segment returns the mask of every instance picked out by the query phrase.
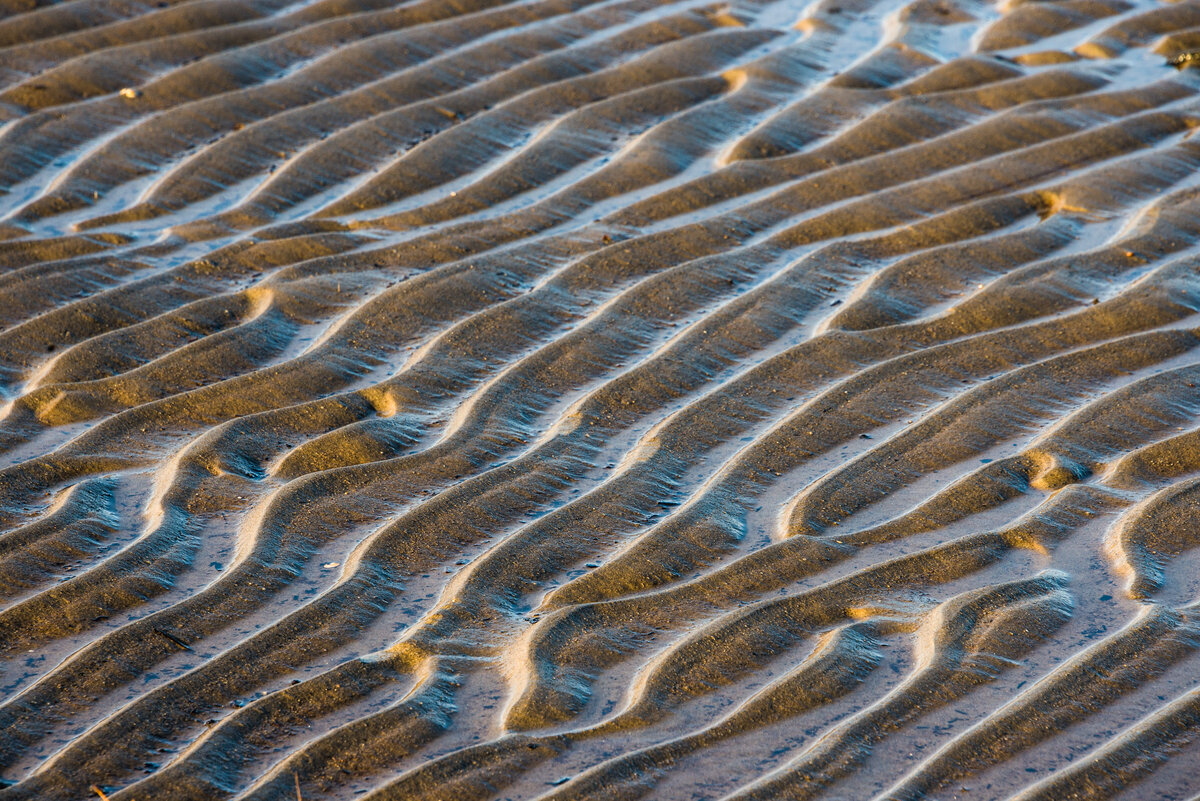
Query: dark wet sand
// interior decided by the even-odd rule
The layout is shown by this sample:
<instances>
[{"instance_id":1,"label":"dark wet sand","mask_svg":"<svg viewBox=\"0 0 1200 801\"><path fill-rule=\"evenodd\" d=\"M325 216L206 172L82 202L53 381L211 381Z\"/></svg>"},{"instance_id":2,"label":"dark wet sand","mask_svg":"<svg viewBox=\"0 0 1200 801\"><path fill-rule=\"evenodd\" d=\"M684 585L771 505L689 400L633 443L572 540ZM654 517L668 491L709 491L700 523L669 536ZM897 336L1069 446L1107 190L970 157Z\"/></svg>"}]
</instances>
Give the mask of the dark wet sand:
<instances>
[{"instance_id":1,"label":"dark wet sand","mask_svg":"<svg viewBox=\"0 0 1200 801\"><path fill-rule=\"evenodd\" d=\"M1200 200L1200 41L1200 0L690 2L605 0L0 0L0 778L0 800L209 800L796 799L1031 801L1200 798Z\"/></svg>"}]
</instances>

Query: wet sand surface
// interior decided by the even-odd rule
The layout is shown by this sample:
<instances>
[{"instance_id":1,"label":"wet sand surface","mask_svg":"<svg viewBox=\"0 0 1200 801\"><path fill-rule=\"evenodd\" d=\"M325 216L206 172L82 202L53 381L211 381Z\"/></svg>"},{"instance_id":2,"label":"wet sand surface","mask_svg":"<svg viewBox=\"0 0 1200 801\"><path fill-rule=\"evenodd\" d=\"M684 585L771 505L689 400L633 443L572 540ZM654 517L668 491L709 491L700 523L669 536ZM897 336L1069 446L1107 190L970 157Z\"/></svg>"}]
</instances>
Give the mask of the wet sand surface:
<instances>
[{"instance_id":1,"label":"wet sand surface","mask_svg":"<svg viewBox=\"0 0 1200 801\"><path fill-rule=\"evenodd\" d=\"M817 0L811 2L648 0L0 0L0 799L439 799L864 799L1196 799L1200 786L1200 142L1199 2L1144 0Z\"/></svg>"}]
</instances>

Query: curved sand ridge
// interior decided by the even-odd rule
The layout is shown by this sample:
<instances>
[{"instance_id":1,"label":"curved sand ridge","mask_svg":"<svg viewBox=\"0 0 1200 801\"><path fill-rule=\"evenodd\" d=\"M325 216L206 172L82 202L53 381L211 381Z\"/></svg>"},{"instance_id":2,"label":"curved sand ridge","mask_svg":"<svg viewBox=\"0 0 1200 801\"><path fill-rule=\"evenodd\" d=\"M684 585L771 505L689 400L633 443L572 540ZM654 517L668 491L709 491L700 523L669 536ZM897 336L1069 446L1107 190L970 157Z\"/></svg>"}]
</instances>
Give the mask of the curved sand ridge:
<instances>
[{"instance_id":1,"label":"curved sand ridge","mask_svg":"<svg viewBox=\"0 0 1200 801\"><path fill-rule=\"evenodd\" d=\"M168 0L0 0L0 799L588 799L1200 799L1200 742L1200 180L1200 69L1168 62L1200 46L1200 4L1189 0L674 2L663 0Z\"/></svg>"}]
</instances>

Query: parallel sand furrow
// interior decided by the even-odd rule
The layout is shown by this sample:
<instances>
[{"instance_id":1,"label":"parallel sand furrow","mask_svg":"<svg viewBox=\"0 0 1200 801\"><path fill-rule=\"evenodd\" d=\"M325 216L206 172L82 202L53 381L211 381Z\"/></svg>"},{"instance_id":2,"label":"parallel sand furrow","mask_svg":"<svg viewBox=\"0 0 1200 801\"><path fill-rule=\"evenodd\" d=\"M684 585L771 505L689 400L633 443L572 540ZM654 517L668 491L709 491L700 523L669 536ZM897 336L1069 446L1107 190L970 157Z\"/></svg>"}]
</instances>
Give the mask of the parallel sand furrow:
<instances>
[{"instance_id":1,"label":"parallel sand furrow","mask_svg":"<svg viewBox=\"0 0 1200 801\"><path fill-rule=\"evenodd\" d=\"M128 314L122 309L118 309L107 311L104 316L98 318L102 320L106 318L115 322L110 324L120 324L122 317ZM201 262L197 264L189 265L187 269L198 277L204 276L209 269L208 262ZM153 279L158 283L170 288L171 292L178 292L179 288L179 281L171 282L167 281L168 276L163 275L161 278ZM99 307L96 312L90 313L87 316L89 326L93 324L91 321L96 319L95 314L100 313ZM352 368L347 375L348 377L357 375L359 370ZM330 376L330 370L322 369L317 373L326 376ZM123 293L127 295L131 295L133 291L132 287L123 289ZM785 236L785 240L794 240L798 238L795 236ZM801 236L799 238L801 243L810 237ZM833 218L835 219L842 216L834 211ZM794 229L803 231L805 227L801 226ZM251 382L257 381L257 377L252 377ZM241 272L249 268L244 267L240 267ZM821 218L817 218L814 223L821 221ZM288 368L293 372L298 372L293 368ZM1011 178L1007 183L1011 187Z\"/></svg>"},{"instance_id":2,"label":"parallel sand furrow","mask_svg":"<svg viewBox=\"0 0 1200 801\"><path fill-rule=\"evenodd\" d=\"M632 394L636 395L640 393L632 393ZM593 433L597 433L599 432L593 431Z\"/></svg>"},{"instance_id":3,"label":"parallel sand furrow","mask_svg":"<svg viewBox=\"0 0 1200 801\"><path fill-rule=\"evenodd\" d=\"M1200 46L1200 5L1126 0L983 4L967 0L736 0L730 4L664 0L0 1L0 765L0 799L348 799L927 798L1052 799L1174 789L1197 735L1194 525L1200 469L1197 80L1186 56Z\"/></svg>"},{"instance_id":4,"label":"parallel sand furrow","mask_svg":"<svg viewBox=\"0 0 1200 801\"><path fill-rule=\"evenodd\" d=\"M909 776L879 797L890 799L918 798L950 782L969 776L983 766L1011 757L1136 688L1141 682L1156 675L1199 645L1195 626L1187 612L1149 605L1124 629L1074 657L997 712L938 751Z\"/></svg>"},{"instance_id":5,"label":"parallel sand furrow","mask_svg":"<svg viewBox=\"0 0 1200 801\"><path fill-rule=\"evenodd\" d=\"M1200 718L1200 691L1193 689L1172 701L1083 760L1058 773L1053 779L1044 780L1016 795L1015 799L1027 800L1071 797L1083 799L1108 799L1148 776L1185 746L1195 739Z\"/></svg>"},{"instance_id":6,"label":"parallel sand furrow","mask_svg":"<svg viewBox=\"0 0 1200 801\"><path fill-rule=\"evenodd\" d=\"M433 37L430 45L409 44L401 50L429 51L425 60L408 59L357 79L365 84L351 92L335 84L320 95L292 97L277 84L268 84L246 99L247 110L277 108L288 116L280 121L277 115L240 118L231 129L215 131L220 138L213 141L212 119L204 107L213 101L200 101L166 111L124 131L71 169L87 178L80 181L68 181L27 209L26 215L38 216L51 210L64 211L91 200L93 191L100 194L184 156L183 162L156 178L141 204L121 213L134 220L181 205L180 197L199 201L233 182L276 168L282 157L304 143L303 137L326 136L385 109L415 105L425 98L437 99L408 112L414 132L428 133L429 126L447 126L450 120L436 109L439 104L457 105L453 91L498 71L502 75L521 62L522 55L560 48L602 26L622 19L609 8L607 14L582 14L582 19L559 23L563 31L527 32L532 42L499 40L509 45L502 56L489 58L488 40L476 45L472 40L485 30L490 38L507 28L517 28L516 37L522 37L522 28L539 17L556 17L588 7L587 3L548 2L516 12L500 8L474 28L456 23L454 36ZM330 76L307 74L318 69L317 64L288 78L299 87L330 82ZM277 122L292 123L272 141L261 138ZM395 49L396 43L377 45L380 53ZM148 160L147 152L161 152L160 160ZM473 94L487 96L485 81ZM201 161L200 169L189 168L193 160ZM310 118L316 123L315 130L304 123ZM668 21L659 36L672 30ZM178 124L176 117L188 122L188 127ZM188 152L197 147L202 148L192 156Z\"/></svg>"},{"instance_id":7,"label":"parallel sand furrow","mask_svg":"<svg viewBox=\"0 0 1200 801\"><path fill-rule=\"evenodd\" d=\"M439 3L426 1L373 11L371 1L363 4L368 11L316 22L297 31L202 58L141 85L141 103L130 103L130 98L112 94L62 110L55 107L29 115L4 132L3 141L33 135L44 141L44 146L35 148L20 142L4 142L6 159L3 171L5 183L25 180L57 157L93 137L97 124L109 127L123 125L151 113L169 111L172 107L219 95L231 95L234 100L252 86L269 95L277 93L272 85L309 61L317 76L336 79L340 70L344 81L354 81L337 59L325 62L331 69L322 70L322 58L350 39L361 38L360 49L367 50L382 43L373 40L399 30L441 23L456 16L482 13L502 3L492 0ZM210 132L219 120L229 126L257 118L253 107L242 103L231 103L224 114L214 114L205 126ZM317 99L322 91L299 89L301 98ZM269 110L270 106L258 106L257 115ZM352 71L361 78L365 77L360 69Z\"/></svg>"}]
</instances>

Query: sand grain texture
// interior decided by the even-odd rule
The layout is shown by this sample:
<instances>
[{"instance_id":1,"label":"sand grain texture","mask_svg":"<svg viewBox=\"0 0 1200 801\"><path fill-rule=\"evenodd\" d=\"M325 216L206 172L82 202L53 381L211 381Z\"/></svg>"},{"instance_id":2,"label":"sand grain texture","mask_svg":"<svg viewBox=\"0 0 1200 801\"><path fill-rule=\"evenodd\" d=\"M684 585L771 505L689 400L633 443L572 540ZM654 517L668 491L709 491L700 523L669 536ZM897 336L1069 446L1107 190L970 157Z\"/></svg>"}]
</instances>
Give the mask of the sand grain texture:
<instances>
[{"instance_id":1,"label":"sand grain texture","mask_svg":"<svg viewBox=\"0 0 1200 801\"><path fill-rule=\"evenodd\" d=\"M623 0L0 0L0 801L369 799L373 801L720 799L1020 800L1200 799L1200 139L1200 3L1193 0L818 0L814 2Z\"/></svg>"}]
</instances>

